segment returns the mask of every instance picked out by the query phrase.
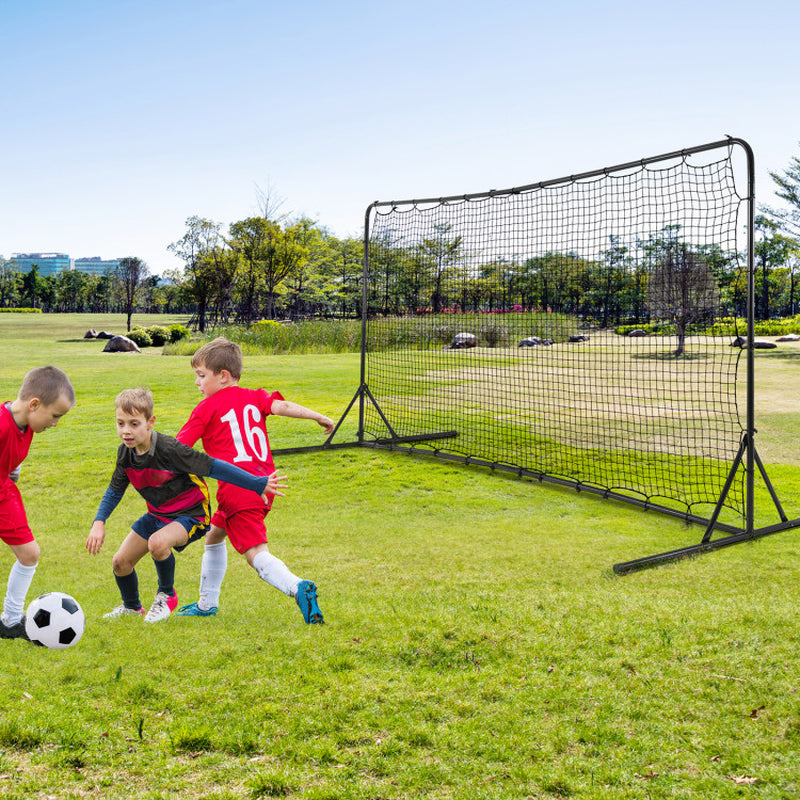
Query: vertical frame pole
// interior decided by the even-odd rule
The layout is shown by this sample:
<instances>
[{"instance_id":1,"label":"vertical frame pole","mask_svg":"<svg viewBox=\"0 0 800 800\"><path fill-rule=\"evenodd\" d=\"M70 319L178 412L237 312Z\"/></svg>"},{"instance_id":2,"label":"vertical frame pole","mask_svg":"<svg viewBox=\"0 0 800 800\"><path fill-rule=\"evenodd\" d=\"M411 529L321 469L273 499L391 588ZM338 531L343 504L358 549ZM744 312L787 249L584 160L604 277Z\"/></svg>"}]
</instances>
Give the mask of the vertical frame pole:
<instances>
[{"instance_id":1,"label":"vertical frame pole","mask_svg":"<svg viewBox=\"0 0 800 800\"><path fill-rule=\"evenodd\" d=\"M362 298L361 309L361 340L359 406L359 419L357 439L359 443L364 443L365 421L365 404L364 389L366 385L367 324L368 314L369 251L370 225L370 219L374 203L368 207L365 216L363 244Z\"/></svg>"},{"instance_id":2,"label":"vertical frame pole","mask_svg":"<svg viewBox=\"0 0 800 800\"><path fill-rule=\"evenodd\" d=\"M751 536L754 531L754 516L755 446L754 442L755 426L755 363L754 348L755 284L754 251L755 180L754 157L753 151L747 143L741 140L737 140L744 148L747 160L747 177L748 185L747 208L747 271L748 275L747 330L747 351L746 355L747 385L746 433L747 440L746 461L746 497L745 532Z\"/></svg>"}]
</instances>

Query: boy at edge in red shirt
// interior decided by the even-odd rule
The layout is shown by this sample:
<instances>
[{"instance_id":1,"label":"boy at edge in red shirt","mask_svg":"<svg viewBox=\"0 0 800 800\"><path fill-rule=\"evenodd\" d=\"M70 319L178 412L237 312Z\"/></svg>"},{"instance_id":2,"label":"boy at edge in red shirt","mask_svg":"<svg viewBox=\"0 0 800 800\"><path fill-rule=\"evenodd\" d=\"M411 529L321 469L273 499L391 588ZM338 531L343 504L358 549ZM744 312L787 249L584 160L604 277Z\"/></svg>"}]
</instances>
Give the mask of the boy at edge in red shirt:
<instances>
[{"instance_id":1,"label":"boy at edge in red shirt","mask_svg":"<svg viewBox=\"0 0 800 800\"><path fill-rule=\"evenodd\" d=\"M9 546L16 559L10 570L0 623L0 638L26 638L24 610L26 596L32 582L39 558L40 551L29 526L21 496L16 484L21 464L28 454L33 435L58 425L59 420L76 404L74 388L63 371L53 366L33 368L25 375L16 399L0 405L0 539Z\"/></svg>"}]
</instances>

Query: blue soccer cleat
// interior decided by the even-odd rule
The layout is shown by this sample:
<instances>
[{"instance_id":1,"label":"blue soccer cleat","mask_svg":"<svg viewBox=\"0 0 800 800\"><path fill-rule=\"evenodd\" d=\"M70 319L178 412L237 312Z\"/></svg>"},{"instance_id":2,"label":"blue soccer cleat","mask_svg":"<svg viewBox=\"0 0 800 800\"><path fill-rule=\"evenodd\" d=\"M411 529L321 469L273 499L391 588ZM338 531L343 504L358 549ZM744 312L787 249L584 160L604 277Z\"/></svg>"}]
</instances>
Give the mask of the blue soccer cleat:
<instances>
[{"instance_id":1,"label":"blue soccer cleat","mask_svg":"<svg viewBox=\"0 0 800 800\"><path fill-rule=\"evenodd\" d=\"M217 615L218 607L213 607L207 610L201 609L197 602L179 608L176 614L182 616L189 616L206 617Z\"/></svg>"},{"instance_id":2,"label":"blue soccer cleat","mask_svg":"<svg viewBox=\"0 0 800 800\"><path fill-rule=\"evenodd\" d=\"M303 615L304 620L308 624L324 624L324 619L322 613L317 603L317 589L314 583L308 580L304 580L299 583L296 597L296 601Z\"/></svg>"}]
</instances>

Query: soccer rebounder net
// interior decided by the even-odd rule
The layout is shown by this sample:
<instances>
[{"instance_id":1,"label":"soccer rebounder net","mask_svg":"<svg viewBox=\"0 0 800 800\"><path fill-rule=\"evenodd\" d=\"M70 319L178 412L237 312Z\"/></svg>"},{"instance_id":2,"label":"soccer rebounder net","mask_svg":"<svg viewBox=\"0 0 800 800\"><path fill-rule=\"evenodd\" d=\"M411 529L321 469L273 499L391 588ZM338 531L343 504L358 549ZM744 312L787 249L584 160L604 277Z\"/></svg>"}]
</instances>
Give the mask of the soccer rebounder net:
<instances>
[{"instance_id":1,"label":"soccer rebounder net","mask_svg":"<svg viewBox=\"0 0 800 800\"><path fill-rule=\"evenodd\" d=\"M800 525L786 518L753 443L753 157L743 140L727 140L591 172L500 191L437 198L373 203L366 213L361 385L345 415L358 404L358 444L407 450L485 466L576 488L670 514L704 526L699 544L615 565L620 573ZM780 521L764 529L754 525L755 477L774 503Z\"/></svg>"}]
</instances>

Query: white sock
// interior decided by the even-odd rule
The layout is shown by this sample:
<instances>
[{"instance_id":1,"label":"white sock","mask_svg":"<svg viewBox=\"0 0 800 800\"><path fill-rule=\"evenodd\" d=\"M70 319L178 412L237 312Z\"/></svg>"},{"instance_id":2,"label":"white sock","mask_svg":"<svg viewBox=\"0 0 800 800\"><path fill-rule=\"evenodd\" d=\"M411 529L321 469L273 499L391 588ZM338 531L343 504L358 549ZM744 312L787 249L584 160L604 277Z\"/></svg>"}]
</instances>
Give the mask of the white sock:
<instances>
[{"instance_id":1,"label":"white sock","mask_svg":"<svg viewBox=\"0 0 800 800\"><path fill-rule=\"evenodd\" d=\"M224 541L219 544L205 544L201 565L200 597L198 603L199 609L208 610L213 607L218 607L221 587L227 568L227 547Z\"/></svg>"},{"instance_id":2,"label":"white sock","mask_svg":"<svg viewBox=\"0 0 800 800\"><path fill-rule=\"evenodd\" d=\"M290 597L295 597L300 579L292 573L282 561L273 555L266 549L257 554L253 561L253 567L261 579Z\"/></svg>"},{"instance_id":3,"label":"white sock","mask_svg":"<svg viewBox=\"0 0 800 800\"><path fill-rule=\"evenodd\" d=\"M24 612L25 600L36 570L36 565L30 566L24 566L17 560L12 567L9 575L3 611L1 619L5 625L14 625L20 621Z\"/></svg>"}]
</instances>

